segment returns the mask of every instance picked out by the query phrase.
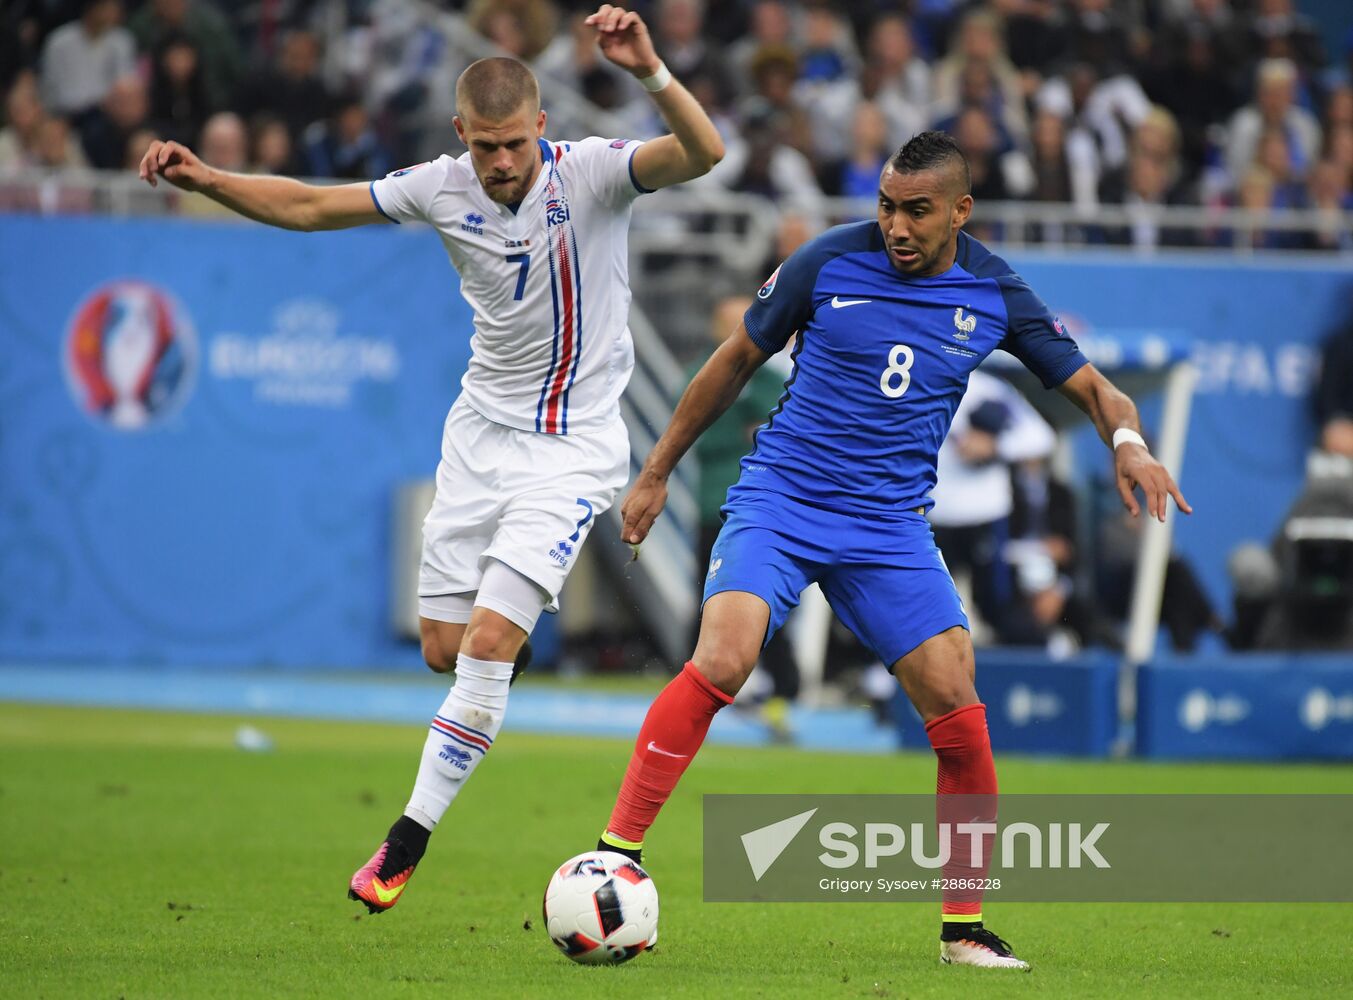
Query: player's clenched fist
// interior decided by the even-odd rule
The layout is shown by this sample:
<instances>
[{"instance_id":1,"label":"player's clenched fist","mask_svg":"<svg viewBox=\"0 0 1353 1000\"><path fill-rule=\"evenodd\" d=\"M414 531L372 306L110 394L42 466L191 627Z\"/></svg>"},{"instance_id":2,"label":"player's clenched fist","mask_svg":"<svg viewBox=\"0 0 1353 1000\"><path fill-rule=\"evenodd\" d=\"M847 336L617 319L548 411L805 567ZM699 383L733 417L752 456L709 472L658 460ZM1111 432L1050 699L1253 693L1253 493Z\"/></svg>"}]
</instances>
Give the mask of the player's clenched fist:
<instances>
[{"instance_id":1,"label":"player's clenched fist","mask_svg":"<svg viewBox=\"0 0 1353 1000\"><path fill-rule=\"evenodd\" d=\"M642 472L621 505L622 523L622 541L631 544L639 544L644 540L664 507L668 493L665 479Z\"/></svg>"},{"instance_id":2,"label":"player's clenched fist","mask_svg":"<svg viewBox=\"0 0 1353 1000\"><path fill-rule=\"evenodd\" d=\"M199 191L206 183L211 169L188 148L178 142L153 141L141 162L139 169L140 177L153 187L157 186L157 176L162 176L172 184L184 190Z\"/></svg>"}]
</instances>

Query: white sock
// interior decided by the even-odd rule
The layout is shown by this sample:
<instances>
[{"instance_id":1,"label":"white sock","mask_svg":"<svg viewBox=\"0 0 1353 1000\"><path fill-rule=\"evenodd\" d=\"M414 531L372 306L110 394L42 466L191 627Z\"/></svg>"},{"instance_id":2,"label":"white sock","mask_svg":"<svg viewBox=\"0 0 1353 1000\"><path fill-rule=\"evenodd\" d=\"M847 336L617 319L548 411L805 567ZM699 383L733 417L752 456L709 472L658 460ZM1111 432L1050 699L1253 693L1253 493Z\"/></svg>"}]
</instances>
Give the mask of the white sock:
<instances>
[{"instance_id":1,"label":"white sock","mask_svg":"<svg viewBox=\"0 0 1353 1000\"><path fill-rule=\"evenodd\" d=\"M457 659L455 683L430 727L411 799L404 814L430 830L434 828L493 743L504 718L513 666L511 662L495 662L473 659L462 654Z\"/></svg>"}]
</instances>

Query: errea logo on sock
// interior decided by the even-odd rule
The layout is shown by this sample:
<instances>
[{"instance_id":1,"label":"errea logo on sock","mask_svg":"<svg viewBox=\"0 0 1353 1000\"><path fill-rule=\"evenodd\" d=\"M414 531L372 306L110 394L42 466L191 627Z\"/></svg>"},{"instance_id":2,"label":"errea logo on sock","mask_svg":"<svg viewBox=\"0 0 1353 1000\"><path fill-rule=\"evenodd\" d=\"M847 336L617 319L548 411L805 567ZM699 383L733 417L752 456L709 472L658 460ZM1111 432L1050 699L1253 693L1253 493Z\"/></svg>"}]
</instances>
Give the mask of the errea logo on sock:
<instances>
[{"instance_id":1,"label":"errea logo on sock","mask_svg":"<svg viewBox=\"0 0 1353 1000\"><path fill-rule=\"evenodd\" d=\"M438 755L439 758L448 762L462 771L468 770L467 763L471 757L470 753L451 744L444 744Z\"/></svg>"}]
</instances>

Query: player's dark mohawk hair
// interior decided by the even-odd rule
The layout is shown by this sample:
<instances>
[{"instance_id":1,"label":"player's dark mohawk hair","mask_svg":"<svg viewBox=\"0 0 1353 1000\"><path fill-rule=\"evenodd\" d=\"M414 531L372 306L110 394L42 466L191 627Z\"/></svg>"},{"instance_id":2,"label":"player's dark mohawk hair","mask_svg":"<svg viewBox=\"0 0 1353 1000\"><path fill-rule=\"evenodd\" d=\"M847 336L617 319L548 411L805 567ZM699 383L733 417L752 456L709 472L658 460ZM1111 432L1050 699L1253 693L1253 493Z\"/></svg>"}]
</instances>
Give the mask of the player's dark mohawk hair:
<instances>
[{"instance_id":1,"label":"player's dark mohawk hair","mask_svg":"<svg viewBox=\"0 0 1353 1000\"><path fill-rule=\"evenodd\" d=\"M891 158L890 163L894 170L900 173L909 173L925 171L942 167L956 161L960 167L965 192L971 192L970 174L966 158L952 136L942 131L932 130L919 133L906 142Z\"/></svg>"}]
</instances>

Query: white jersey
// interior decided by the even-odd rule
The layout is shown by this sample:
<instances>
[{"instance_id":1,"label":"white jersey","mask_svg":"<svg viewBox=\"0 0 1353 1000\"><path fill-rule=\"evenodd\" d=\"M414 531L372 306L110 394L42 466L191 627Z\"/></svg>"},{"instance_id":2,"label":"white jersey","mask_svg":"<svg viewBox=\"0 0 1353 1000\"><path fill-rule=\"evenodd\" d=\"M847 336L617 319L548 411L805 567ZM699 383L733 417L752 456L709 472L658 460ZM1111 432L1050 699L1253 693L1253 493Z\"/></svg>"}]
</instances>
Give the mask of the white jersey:
<instances>
[{"instance_id":1,"label":"white jersey","mask_svg":"<svg viewBox=\"0 0 1353 1000\"><path fill-rule=\"evenodd\" d=\"M619 400L633 368L633 345L627 324L629 303L627 239L632 202L643 190L633 172L632 157L641 142L592 137L575 142L539 141L543 168L516 212L490 199L475 175L468 152L397 171L370 185L377 209L394 221L419 220L434 225L461 280L461 293L475 313L472 355L462 383L462 398L486 419L514 428L553 435L601 431L619 420Z\"/></svg>"}]
</instances>

